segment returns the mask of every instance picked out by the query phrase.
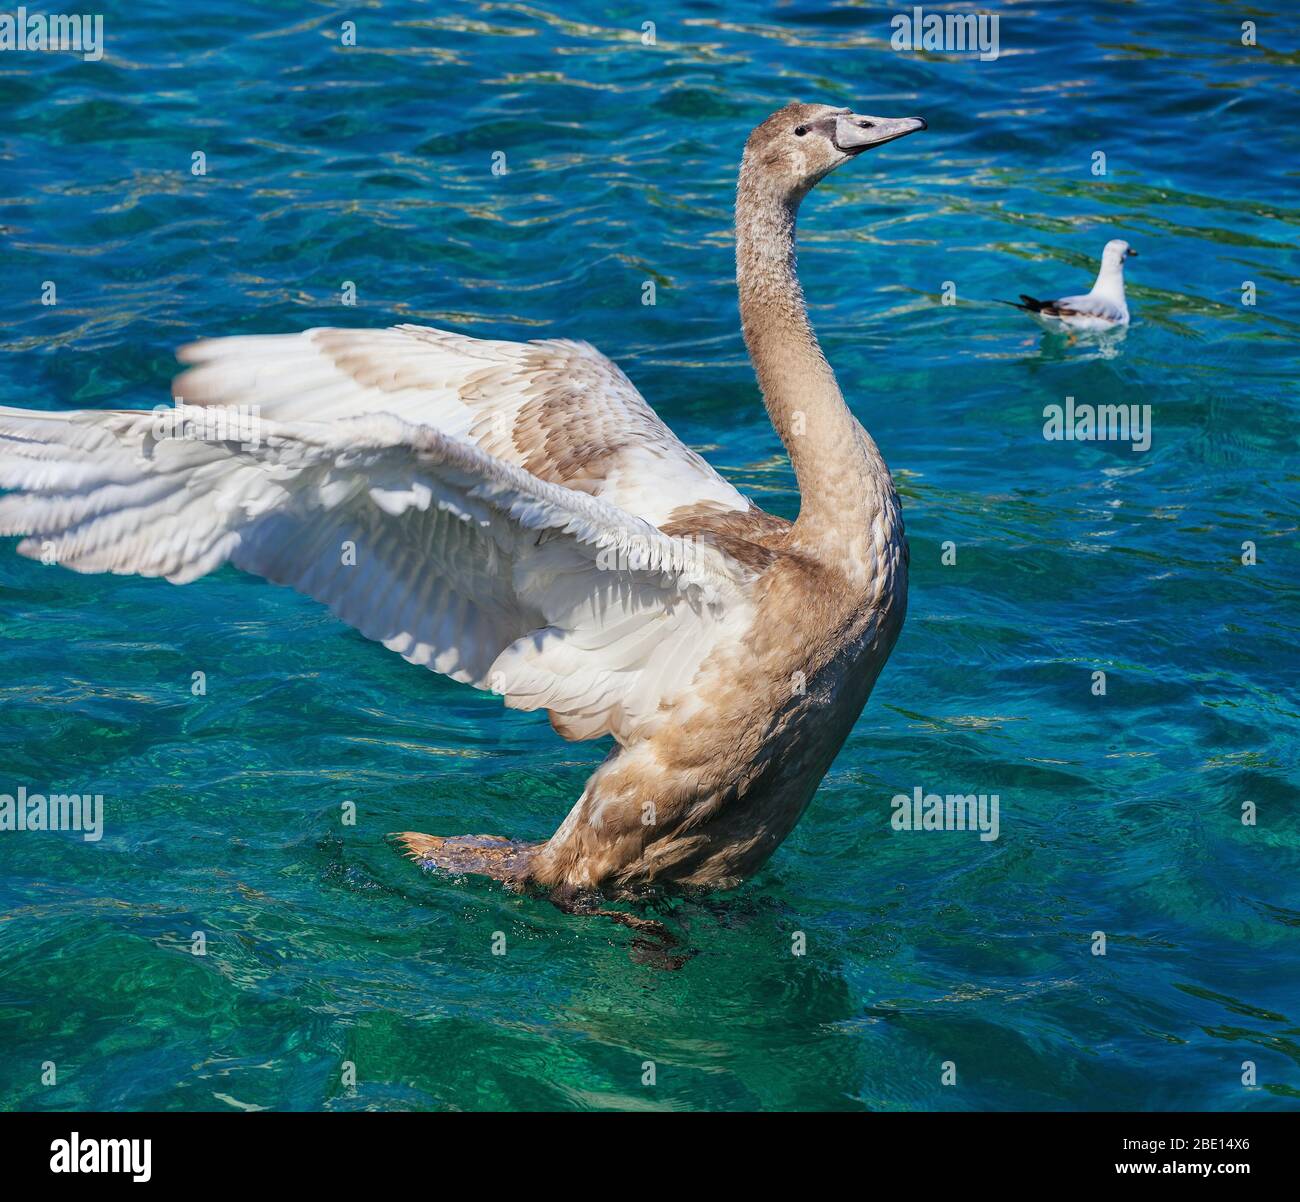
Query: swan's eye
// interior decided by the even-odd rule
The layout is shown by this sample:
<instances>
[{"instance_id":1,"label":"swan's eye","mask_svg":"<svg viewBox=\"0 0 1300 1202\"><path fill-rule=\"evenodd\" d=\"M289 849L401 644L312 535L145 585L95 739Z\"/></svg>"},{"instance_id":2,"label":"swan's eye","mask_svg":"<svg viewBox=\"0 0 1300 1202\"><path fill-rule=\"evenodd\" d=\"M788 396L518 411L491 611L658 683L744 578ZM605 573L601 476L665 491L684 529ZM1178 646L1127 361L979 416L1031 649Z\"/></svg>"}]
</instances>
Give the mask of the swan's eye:
<instances>
[{"instance_id":1,"label":"swan's eye","mask_svg":"<svg viewBox=\"0 0 1300 1202\"><path fill-rule=\"evenodd\" d=\"M808 131L806 126L801 125L796 127L794 131L795 135L801 137L805 136Z\"/></svg>"}]
</instances>

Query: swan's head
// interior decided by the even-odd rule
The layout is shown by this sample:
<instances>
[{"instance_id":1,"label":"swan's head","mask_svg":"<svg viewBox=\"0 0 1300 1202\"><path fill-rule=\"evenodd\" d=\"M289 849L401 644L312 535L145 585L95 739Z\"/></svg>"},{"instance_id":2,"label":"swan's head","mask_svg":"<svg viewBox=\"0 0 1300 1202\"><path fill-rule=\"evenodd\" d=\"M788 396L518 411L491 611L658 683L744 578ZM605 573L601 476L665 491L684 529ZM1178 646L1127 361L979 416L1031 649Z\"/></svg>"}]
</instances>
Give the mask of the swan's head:
<instances>
[{"instance_id":1,"label":"swan's head","mask_svg":"<svg viewBox=\"0 0 1300 1202\"><path fill-rule=\"evenodd\" d=\"M1103 267L1119 268L1125 260L1138 255L1125 240L1113 239L1106 244L1103 251L1102 262Z\"/></svg>"},{"instance_id":2,"label":"swan's head","mask_svg":"<svg viewBox=\"0 0 1300 1202\"><path fill-rule=\"evenodd\" d=\"M917 117L889 118L858 114L844 108L795 102L777 111L752 132L746 145L741 171L751 187L773 188L795 203L828 174L859 154L927 127L925 120Z\"/></svg>"}]
</instances>

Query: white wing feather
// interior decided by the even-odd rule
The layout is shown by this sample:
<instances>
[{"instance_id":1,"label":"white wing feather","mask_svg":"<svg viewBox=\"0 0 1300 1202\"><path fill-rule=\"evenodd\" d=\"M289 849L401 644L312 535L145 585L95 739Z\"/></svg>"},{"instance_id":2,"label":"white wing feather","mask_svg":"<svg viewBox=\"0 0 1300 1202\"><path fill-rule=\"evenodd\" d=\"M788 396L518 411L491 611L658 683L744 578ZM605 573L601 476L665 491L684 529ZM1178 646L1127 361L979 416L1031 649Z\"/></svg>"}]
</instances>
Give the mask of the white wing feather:
<instances>
[{"instance_id":1,"label":"white wing feather","mask_svg":"<svg viewBox=\"0 0 1300 1202\"><path fill-rule=\"evenodd\" d=\"M131 573L189 582L226 562L303 592L327 604L337 617L419 665L502 695L513 708L550 710L556 729L571 739L609 733L625 744L652 732L665 705L682 694L719 640L738 637L752 615L749 571L712 545L683 546L645 520L596 497L536 477L440 430L380 414L328 422L262 422L257 445L156 437L154 413L138 411L41 412L0 408L0 488L17 490L0 499L0 534L25 536L20 553L49 557L77 571ZM672 646L672 671L664 671L664 641ZM355 564L348 563L344 543L355 546Z\"/></svg>"},{"instance_id":2,"label":"white wing feather","mask_svg":"<svg viewBox=\"0 0 1300 1202\"><path fill-rule=\"evenodd\" d=\"M387 329L311 329L299 334L218 338L183 347L178 357L192 366L174 381L173 392L186 403L204 406L257 406L262 417L274 421L331 421L377 413L391 414L473 443L502 461L526 468L533 475L601 498L658 526L676 507L706 502L725 509L748 510L749 502L670 431L616 364L585 343L554 339L520 343L479 339L426 327L405 325Z\"/></svg>"}]
</instances>

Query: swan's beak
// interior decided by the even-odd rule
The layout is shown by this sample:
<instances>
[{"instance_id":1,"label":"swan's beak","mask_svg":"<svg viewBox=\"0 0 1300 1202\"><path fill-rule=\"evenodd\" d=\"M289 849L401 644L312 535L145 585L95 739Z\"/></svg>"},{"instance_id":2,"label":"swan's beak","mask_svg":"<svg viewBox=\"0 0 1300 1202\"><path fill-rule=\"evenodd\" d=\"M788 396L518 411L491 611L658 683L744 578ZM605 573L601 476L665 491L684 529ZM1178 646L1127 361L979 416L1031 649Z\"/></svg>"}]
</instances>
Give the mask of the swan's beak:
<instances>
[{"instance_id":1,"label":"swan's beak","mask_svg":"<svg viewBox=\"0 0 1300 1202\"><path fill-rule=\"evenodd\" d=\"M927 128L927 122L920 117L888 118L849 113L836 116L834 140L837 149L850 156Z\"/></svg>"}]
</instances>

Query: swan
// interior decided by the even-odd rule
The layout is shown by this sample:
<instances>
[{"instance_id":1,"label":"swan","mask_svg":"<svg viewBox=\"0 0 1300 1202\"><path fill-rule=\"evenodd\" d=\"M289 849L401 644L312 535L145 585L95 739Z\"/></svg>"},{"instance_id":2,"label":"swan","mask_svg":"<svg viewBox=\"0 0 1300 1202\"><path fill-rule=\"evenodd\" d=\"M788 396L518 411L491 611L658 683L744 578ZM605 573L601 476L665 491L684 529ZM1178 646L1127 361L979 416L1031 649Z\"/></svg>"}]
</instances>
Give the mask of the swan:
<instances>
[{"instance_id":1,"label":"swan","mask_svg":"<svg viewBox=\"0 0 1300 1202\"><path fill-rule=\"evenodd\" d=\"M21 535L18 552L82 572L132 573L188 584L226 563L316 598L347 624L414 663L501 697L510 708L546 711L557 734L574 741L611 735L615 744L553 836L543 842L405 832L393 837L422 866L479 874L558 898L639 896L649 889L726 889L752 874L791 831L855 722L898 637L906 609L908 556L898 494L878 447L847 406L810 323L795 268L795 221L800 202L824 176L865 151L927 127L923 118L879 118L821 104L790 103L754 128L744 148L736 200L736 269L743 334L772 424L789 453L802 499L796 522L766 514L671 433L619 368L586 343L551 338L523 343L478 339L418 325L210 339L181 349L174 409L46 412L0 407L0 535ZM242 417L221 430L212 421L225 411Z\"/></svg>"},{"instance_id":2,"label":"swan","mask_svg":"<svg viewBox=\"0 0 1300 1202\"><path fill-rule=\"evenodd\" d=\"M1096 331L1128 325L1130 320L1125 294L1123 265L1126 260L1138 255L1125 240L1115 239L1107 242L1103 250L1100 268L1092 289L1086 294L1045 301L1020 293L1020 302L1003 302L1073 330Z\"/></svg>"}]
</instances>

